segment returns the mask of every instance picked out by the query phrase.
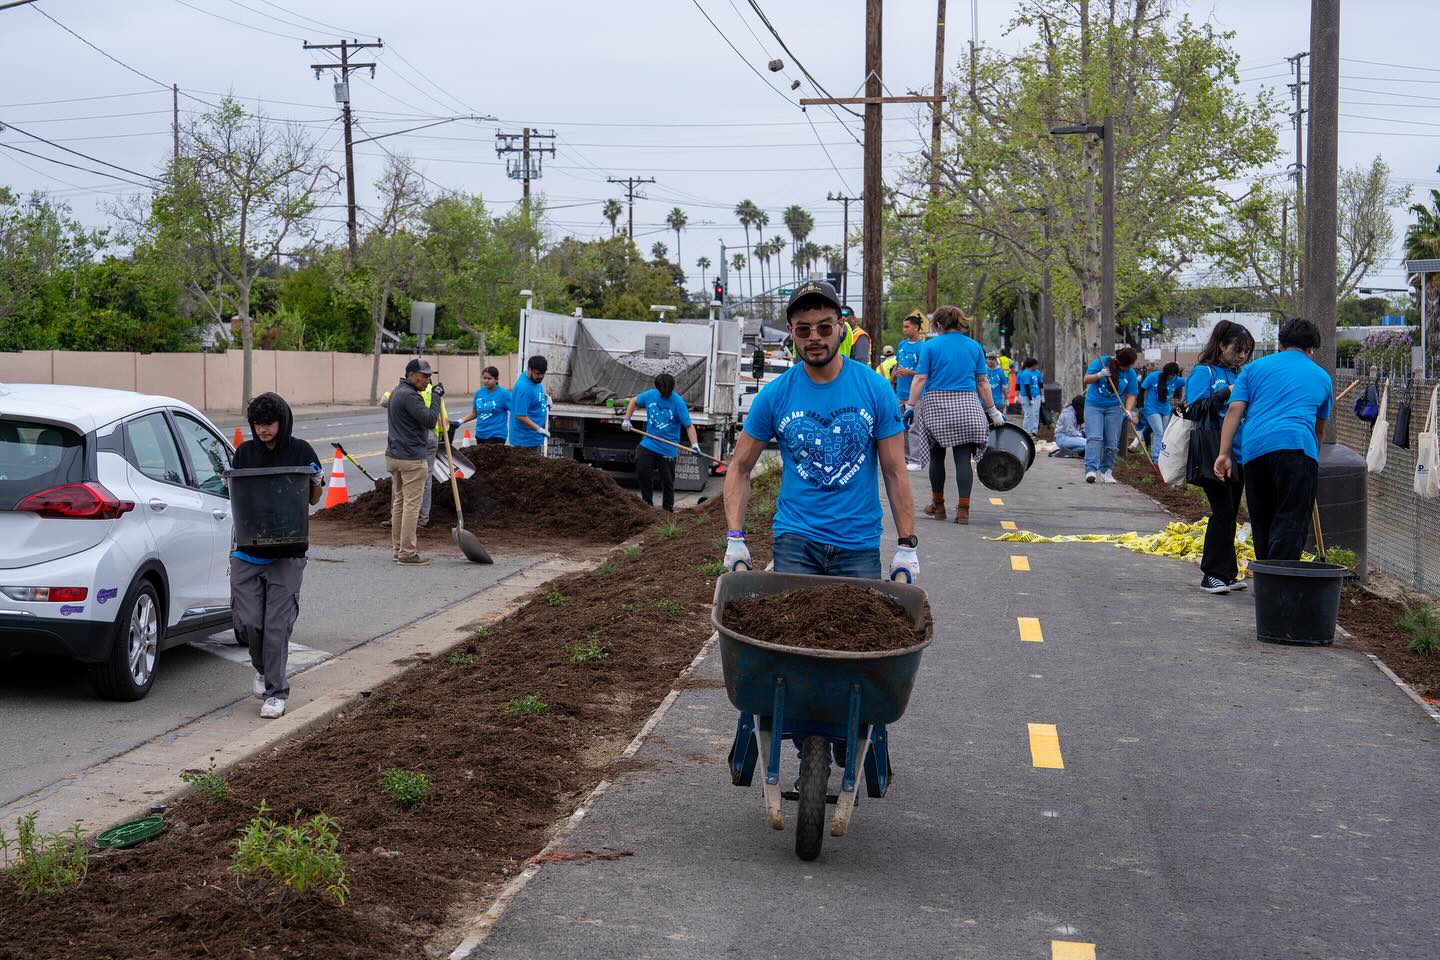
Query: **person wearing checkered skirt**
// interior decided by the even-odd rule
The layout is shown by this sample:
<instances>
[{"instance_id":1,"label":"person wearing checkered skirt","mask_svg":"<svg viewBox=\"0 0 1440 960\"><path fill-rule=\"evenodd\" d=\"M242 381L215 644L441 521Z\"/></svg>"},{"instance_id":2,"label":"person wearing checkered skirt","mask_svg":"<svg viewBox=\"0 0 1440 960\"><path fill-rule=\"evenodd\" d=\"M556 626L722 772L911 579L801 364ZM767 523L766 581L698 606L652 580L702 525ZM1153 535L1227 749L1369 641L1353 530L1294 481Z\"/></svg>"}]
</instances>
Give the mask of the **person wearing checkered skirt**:
<instances>
[{"instance_id":1,"label":"person wearing checkered skirt","mask_svg":"<svg viewBox=\"0 0 1440 960\"><path fill-rule=\"evenodd\" d=\"M992 397L983 348L965 332L970 323L959 308L947 305L937 309L932 322L941 335L925 343L911 387L907 417L912 417L918 406L919 459L922 466L928 465L933 499L923 512L942 521L946 516L944 488L946 481L945 450L952 450L959 496L953 522L968 525L975 453L988 441L989 425L1003 423L1005 416Z\"/></svg>"}]
</instances>

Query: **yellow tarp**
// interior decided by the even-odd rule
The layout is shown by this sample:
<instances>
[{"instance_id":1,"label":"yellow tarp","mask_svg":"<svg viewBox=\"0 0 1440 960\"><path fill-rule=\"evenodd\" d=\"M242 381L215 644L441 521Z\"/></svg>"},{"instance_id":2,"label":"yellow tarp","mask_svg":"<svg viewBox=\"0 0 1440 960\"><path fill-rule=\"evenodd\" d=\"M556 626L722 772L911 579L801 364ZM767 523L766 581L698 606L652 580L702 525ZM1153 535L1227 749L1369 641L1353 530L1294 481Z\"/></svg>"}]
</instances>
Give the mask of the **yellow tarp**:
<instances>
[{"instance_id":1,"label":"yellow tarp","mask_svg":"<svg viewBox=\"0 0 1440 960\"><path fill-rule=\"evenodd\" d=\"M1034 543L1053 543L1086 542L1109 543L1136 553L1174 558L1197 563L1203 554L1203 543L1208 521L1203 519L1195 523L1170 523L1160 533L1146 534L1139 533L1066 535L1049 537L1023 530L988 538L995 541ZM1242 570L1256 557L1248 537L1236 539L1236 555Z\"/></svg>"}]
</instances>

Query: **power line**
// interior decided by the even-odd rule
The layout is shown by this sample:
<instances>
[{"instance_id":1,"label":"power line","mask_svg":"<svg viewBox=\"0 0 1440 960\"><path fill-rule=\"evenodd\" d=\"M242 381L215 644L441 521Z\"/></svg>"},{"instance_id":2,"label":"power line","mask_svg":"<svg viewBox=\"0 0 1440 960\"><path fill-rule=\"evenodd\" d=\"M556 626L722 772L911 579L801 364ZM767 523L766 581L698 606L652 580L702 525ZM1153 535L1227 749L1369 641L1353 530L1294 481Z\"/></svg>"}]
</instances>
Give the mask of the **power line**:
<instances>
[{"instance_id":1,"label":"power line","mask_svg":"<svg viewBox=\"0 0 1440 960\"><path fill-rule=\"evenodd\" d=\"M758 4L757 0L746 0L755 12L763 24L775 38L782 48L802 73L825 98L836 99L823 85L818 82L788 46ZM846 112L858 117L863 117L860 113L848 107L841 106Z\"/></svg>"},{"instance_id":2,"label":"power line","mask_svg":"<svg viewBox=\"0 0 1440 960\"><path fill-rule=\"evenodd\" d=\"M173 0L178 4L203 15L237 26L279 38L304 42L304 38L297 35L281 33L263 28L210 11L183 0Z\"/></svg>"},{"instance_id":3,"label":"power line","mask_svg":"<svg viewBox=\"0 0 1440 960\"><path fill-rule=\"evenodd\" d=\"M1342 56L1341 61L1344 62L1356 63L1379 66L1397 69L1411 70L1440 73L1440 68L1414 65L1398 64L1391 62L1382 62L1351 58L1343 58Z\"/></svg>"},{"instance_id":4,"label":"power line","mask_svg":"<svg viewBox=\"0 0 1440 960\"><path fill-rule=\"evenodd\" d=\"M152 184L139 183L101 171L95 170L33 152L7 142L0 142L1 147L46 161L70 168L124 182L147 189L153 189ZM103 164L105 161L95 161ZM142 173L137 176L147 176ZM61 147L58 149L69 149ZM76 151L68 151L73 153Z\"/></svg>"},{"instance_id":5,"label":"power line","mask_svg":"<svg viewBox=\"0 0 1440 960\"><path fill-rule=\"evenodd\" d=\"M160 179L83 153L22 129L7 121L0 120L0 130L9 129L28 137L84 159L157 183L162 183Z\"/></svg>"},{"instance_id":6,"label":"power line","mask_svg":"<svg viewBox=\"0 0 1440 960\"><path fill-rule=\"evenodd\" d=\"M693 4L732 50L744 63L751 72L761 79L763 83L788 103L795 107L795 102L781 90L773 85L739 50L705 10L698 0L690 0Z\"/></svg>"},{"instance_id":7,"label":"power line","mask_svg":"<svg viewBox=\"0 0 1440 960\"><path fill-rule=\"evenodd\" d=\"M22 102L9 104L0 104L0 109L19 108L33 106L62 104L66 103L81 102L156 94L163 91L155 90L144 90L127 93L123 93L51 100Z\"/></svg>"}]
</instances>

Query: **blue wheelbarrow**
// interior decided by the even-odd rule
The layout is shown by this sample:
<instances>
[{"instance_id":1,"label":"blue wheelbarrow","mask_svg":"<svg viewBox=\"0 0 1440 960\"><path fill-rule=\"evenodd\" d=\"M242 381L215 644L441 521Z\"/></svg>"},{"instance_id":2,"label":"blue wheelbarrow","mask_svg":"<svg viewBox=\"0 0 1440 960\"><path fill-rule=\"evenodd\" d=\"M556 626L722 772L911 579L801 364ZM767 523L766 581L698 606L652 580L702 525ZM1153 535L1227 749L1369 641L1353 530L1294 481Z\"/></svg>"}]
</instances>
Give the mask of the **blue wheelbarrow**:
<instances>
[{"instance_id":1,"label":"blue wheelbarrow","mask_svg":"<svg viewBox=\"0 0 1440 960\"><path fill-rule=\"evenodd\" d=\"M796 801L796 854L803 860L815 860L821 851L828 803L836 805L829 824L832 837L847 834L862 775L868 797L883 797L892 778L886 726L898 720L907 706L923 651L930 643L930 615L927 596L921 588L897 582L738 570L720 577L716 587L711 620L718 633L726 692L740 714L728 764L733 784L748 788L761 755L765 762L763 792L768 824L775 830L785 829L781 800ZM871 653L812 650L763 642L728 629L722 621L726 603L735 599L845 583L878 591L896 600L925 632L925 641L902 650ZM780 761L786 739L799 749L800 771L795 790L781 790ZM843 771L838 794L828 794L831 758Z\"/></svg>"}]
</instances>

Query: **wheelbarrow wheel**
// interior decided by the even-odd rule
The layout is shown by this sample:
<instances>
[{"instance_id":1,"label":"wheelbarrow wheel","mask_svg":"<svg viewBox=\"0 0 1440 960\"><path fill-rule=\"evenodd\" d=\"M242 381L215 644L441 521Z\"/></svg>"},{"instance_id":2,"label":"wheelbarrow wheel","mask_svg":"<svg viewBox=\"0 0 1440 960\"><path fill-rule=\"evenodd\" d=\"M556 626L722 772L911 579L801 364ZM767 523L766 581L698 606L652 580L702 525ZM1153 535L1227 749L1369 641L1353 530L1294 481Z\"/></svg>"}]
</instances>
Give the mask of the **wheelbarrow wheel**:
<instances>
[{"instance_id":1,"label":"wheelbarrow wheel","mask_svg":"<svg viewBox=\"0 0 1440 960\"><path fill-rule=\"evenodd\" d=\"M811 736L804 740L801 751L796 832L796 854L802 860L813 861L820 855L826 823L826 798L830 768L830 743L825 737Z\"/></svg>"}]
</instances>

